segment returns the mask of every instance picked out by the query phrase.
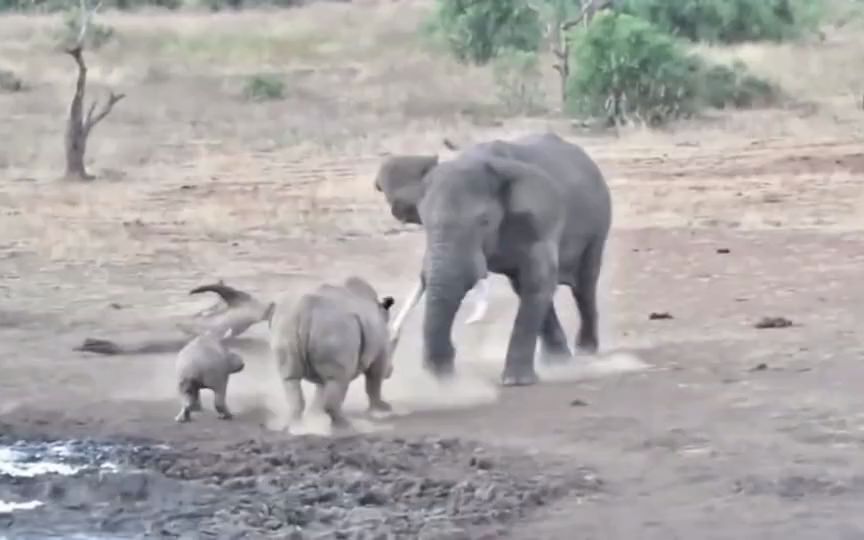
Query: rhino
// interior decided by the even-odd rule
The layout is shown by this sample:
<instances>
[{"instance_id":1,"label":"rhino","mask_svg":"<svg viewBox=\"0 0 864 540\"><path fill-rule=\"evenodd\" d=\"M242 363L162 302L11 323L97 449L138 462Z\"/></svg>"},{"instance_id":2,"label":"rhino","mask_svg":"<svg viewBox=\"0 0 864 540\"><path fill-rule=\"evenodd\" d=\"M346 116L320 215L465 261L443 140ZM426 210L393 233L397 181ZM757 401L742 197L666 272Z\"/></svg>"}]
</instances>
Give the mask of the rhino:
<instances>
[{"instance_id":1,"label":"rhino","mask_svg":"<svg viewBox=\"0 0 864 540\"><path fill-rule=\"evenodd\" d=\"M376 290L363 277L351 276L339 284L324 284L298 297L287 295L277 300L270 322L270 349L287 397L290 423L299 421L304 411L305 403L300 381L305 380L317 385L313 407L327 414L335 430L351 430L352 426L343 413L342 408L350 383L362 373L370 411L388 412L393 409L382 397L382 382L391 376L393 369L388 331L389 311L394 302L393 296L385 296L379 300Z\"/></svg>"},{"instance_id":2,"label":"rhino","mask_svg":"<svg viewBox=\"0 0 864 540\"><path fill-rule=\"evenodd\" d=\"M205 332L195 337L178 352L176 361L177 387L182 403L181 410L175 418L176 422L187 422L191 420L191 412L202 410L200 399L200 389L211 389L214 393L214 407L220 419L230 420L233 416L227 406L226 397L228 381L230 376L243 370L246 364L240 355L228 349L219 335L213 332Z\"/></svg>"}]
</instances>

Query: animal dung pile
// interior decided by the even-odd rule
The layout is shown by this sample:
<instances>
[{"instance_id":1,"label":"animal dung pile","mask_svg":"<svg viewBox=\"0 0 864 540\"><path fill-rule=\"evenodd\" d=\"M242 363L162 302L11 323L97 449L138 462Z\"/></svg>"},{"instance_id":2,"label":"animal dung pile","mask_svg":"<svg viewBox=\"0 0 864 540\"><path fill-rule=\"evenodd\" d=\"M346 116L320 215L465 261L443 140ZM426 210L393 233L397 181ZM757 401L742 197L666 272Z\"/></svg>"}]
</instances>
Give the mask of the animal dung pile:
<instances>
[{"instance_id":1,"label":"animal dung pile","mask_svg":"<svg viewBox=\"0 0 864 540\"><path fill-rule=\"evenodd\" d=\"M143 534L170 539L194 532L197 538L471 538L498 531L529 511L564 495L594 493L602 486L591 471L575 468L565 476L544 474L542 464L531 458L490 450L460 439L417 439L353 436L336 438L298 437L269 442L249 441L201 450L193 445L106 447L111 460L119 465L107 473L96 466L85 467L67 476L56 474L17 479L15 497L37 499L45 504L13 513L16 519L0 523L16 538L86 535L90 538L136 538Z\"/></svg>"}]
</instances>

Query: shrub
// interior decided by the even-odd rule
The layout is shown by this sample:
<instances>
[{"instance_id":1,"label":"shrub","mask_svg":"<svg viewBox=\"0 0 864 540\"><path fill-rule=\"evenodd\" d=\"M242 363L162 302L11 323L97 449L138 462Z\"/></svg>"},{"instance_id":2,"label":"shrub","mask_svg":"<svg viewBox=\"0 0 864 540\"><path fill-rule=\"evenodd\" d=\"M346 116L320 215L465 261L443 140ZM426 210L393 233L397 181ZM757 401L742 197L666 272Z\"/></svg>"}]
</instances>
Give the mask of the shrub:
<instances>
[{"instance_id":1,"label":"shrub","mask_svg":"<svg viewBox=\"0 0 864 540\"><path fill-rule=\"evenodd\" d=\"M752 108L770 105L778 101L782 96L782 92L773 84L751 74L743 62L737 61L730 66L720 65L714 65L703 67L700 79L700 99L706 105L716 108Z\"/></svg>"},{"instance_id":2,"label":"shrub","mask_svg":"<svg viewBox=\"0 0 864 540\"><path fill-rule=\"evenodd\" d=\"M84 47L90 49L98 49L114 38L115 33L113 27L97 23L92 17L88 24L87 31L84 42ZM73 44L79 35L81 22L80 8L76 7L65 12L63 16L63 27L58 36L61 42L67 45Z\"/></svg>"},{"instance_id":3,"label":"shrub","mask_svg":"<svg viewBox=\"0 0 864 540\"><path fill-rule=\"evenodd\" d=\"M258 101L282 99L284 96L284 82L278 76L267 74L258 74L249 78L246 82L243 92L245 98L254 101Z\"/></svg>"},{"instance_id":4,"label":"shrub","mask_svg":"<svg viewBox=\"0 0 864 540\"><path fill-rule=\"evenodd\" d=\"M770 40L779 41L797 37L806 31L816 28L824 7L821 0L620 0L619 12L630 14L650 21L665 31L693 41L732 43L737 42Z\"/></svg>"},{"instance_id":5,"label":"shrub","mask_svg":"<svg viewBox=\"0 0 864 540\"><path fill-rule=\"evenodd\" d=\"M633 115L651 124L661 123L672 118L692 113L696 107L696 87L694 74L699 68L699 60L687 54L680 42L646 21L630 15L605 12L597 15L586 30L579 29L572 32L571 63L575 71L568 80L567 105L568 112L595 116L606 115L610 121L622 121Z\"/></svg>"},{"instance_id":6,"label":"shrub","mask_svg":"<svg viewBox=\"0 0 864 540\"><path fill-rule=\"evenodd\" d=\"M774 85L751 74L743 63L737 62L729 66L711 64L699 57L686 51L684 44L647 21L625 14L607 13L598 14L586 30L580 29L572 32L571 64L574 68L567 89L567 112L581 115L604 116L611 122L627 122L631 116L650 125L661 124L676 118L689 116L706 106L718 108L734 107L745 108L767 105L777 100L781 93Z\"/></svg>"},{"instance_id":7,"label":"shrub","mask_svg":"<svg viewBox=\"0 0 864 540\"><path fill-rule=\"evenodd\" d=\"M504 48L526 51L537 51L540 46L543 30L538 12L523 0L437 0L438 4L430 26L443 40L458 60L465 63L484 64L490 61Z\"/></svg>"},{"instance_id":8,"label":"shrub","mask_svg":"<svg viewBox=\"0 0 864 540\"><path fill-rule=\"evenodd\" d=\"M542 77L537 54L532 52L509 48L502 49L492 63L493 75L499 99L509 114L528 114L543 111L544 97L541 85Z\"/></svg>"}]
</instances>

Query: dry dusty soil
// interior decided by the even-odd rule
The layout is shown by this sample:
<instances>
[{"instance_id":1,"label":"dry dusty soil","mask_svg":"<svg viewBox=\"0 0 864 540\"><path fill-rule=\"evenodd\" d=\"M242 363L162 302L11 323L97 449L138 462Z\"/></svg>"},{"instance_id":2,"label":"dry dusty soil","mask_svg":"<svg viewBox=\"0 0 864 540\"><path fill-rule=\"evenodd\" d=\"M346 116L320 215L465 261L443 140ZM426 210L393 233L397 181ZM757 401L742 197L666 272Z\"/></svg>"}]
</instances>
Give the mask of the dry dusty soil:
<instances>
[{"instance_id":1,"label":"dry dusty soil","mask_svg":"<svg viewBox=\"0 0 864 540\"><path fill-rule=\"evenodd\" d=\"M237 417L231 422L217 420L205 395L205 410L188 426L173 423L172 355L106 357L72 351L86 336L132 339L169 328L171 317L197 309L187 289L218 277L262 296L359 271L391 294L405 294L424 249L420 231L396 228L389 234L359 232L305 240L262 231L221 242L218 271L191 270L181 253L213 239L195 237L170 220L124 224L156 245L145 264L46 264L11 241L0 254L0 445L18 445L19 456L45 456L83 466L75 475L11 476L0 472L0 501L43 501L39 508L0 514L0 538L381 538L645 539L864 539L864 346L860 326L864 316L862 210L864 203L864 149L856 141L779 139L610 149L588 142L615 191L616 217L603 276L603 352L600 359L577 359L569 376L540 371L544 382L533 387L500 389L495 384L515 306L514 295L496 277L491 320L475 327L456 326L459 369L475 369L476 381L451 391L396 374L385 389L403 411L377 432L344 437L294 436L269 428L275 394L258 327L243 344L249 367L235 378L228 395ZM196 188L162 185L150 190L150 204L165 204L164 216L190 202L198 189L244 194L227 180ZM421 309L413 316L397 360L397 372L417 370ZM561 291L557 300L571 336L579 324L571 298ZM645 363L644 370L602 369L632 356ZM784 317L793 324L759 329L764 317ZM362 408L361 389L351 388L355 416ZM264 187L269 198L283 195L276 186ZM431 406L410 398L425 391ZM380 204L354 212L382 212ZM65 453L50 449L67 440Z\"/></svg>"}]
</instances>

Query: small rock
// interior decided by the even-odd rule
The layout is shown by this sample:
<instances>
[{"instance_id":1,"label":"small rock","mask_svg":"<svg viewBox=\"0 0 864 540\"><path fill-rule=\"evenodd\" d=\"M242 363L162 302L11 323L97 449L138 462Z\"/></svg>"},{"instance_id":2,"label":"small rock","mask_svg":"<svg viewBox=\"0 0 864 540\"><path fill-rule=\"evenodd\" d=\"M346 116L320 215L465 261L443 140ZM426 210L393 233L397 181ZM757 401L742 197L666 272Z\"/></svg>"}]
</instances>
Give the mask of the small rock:
<instances>
[{"instance_id":1,"label":"small rock","mask_svg":"<svg viewBox=\"0 0 864 540\"><path fill-rule=\"evenodd\" d=\"M433 522L427 524L422 527L417 536L418 540L471 540L471 537L466 530L449 524L437 524Z\"/></svg>"},{"instance_id":2,"label":"small rock","mask_svg":"<svg viewBox=\"0 0 864 540\"><path fill-rule=\"evenodd\" d=\"M376 508L370 507L358 507L351 510L346 517L346 521L351 524L372 524L378 522L384 522L386 519L384 512Z\"/></svg>"},{"instance_id":3,"label":"small rock","mask_svg":"<svg viewBox=\"0 0 864 540\"><path fill-rule=\"evenodd\" d=\"M24 89L23 82L11 71L0 69L0 90L11 92L18 92Z\"/></svg>"},{"instance_id":4,"label":"small rock","mask_svg":"<svg viewBox=\"0 0 864 540\"><path fill-rule=\"evenodd\" d=\"M673 319L673 317L670 313L666 312L652 312L649 316L649 320L662 320Z\"/></svg>"},{"instance_id":5,"label":"small rock","mask_svg":"<svg viewBox=\"0 0 864 540\"><path fill-rule=\"evenodd\" d=\"M587 402L586 402L578 398L571 401L570 404L571 407L580 407L587 406Z\"/></svg>"},{"instance_id":6,"label":"small rock","mask_svg":"<svg viewBox=\"0 0 864 540\"><path fill-rule=\"evenodd\" d=\"M793 324L791 321L783 317L763 317L761 320L754 324L754 327L758 329L781 328L791 327Z\"/></svg>"},{"instance_id":7,"label":"small rock","mask_svg":"<svg viewBox=\"0 0 864 540\"><path fill-rule=\"evenodd\" d=\"M384 506L387 502L387 497L381 492L371 488L360 495L357 500L358 504L365 506Z\"/></svg>"},{"instance_id":8,"label":"small rock","mask_svg":"<svg viewBox=\"0 0 864 540\"><path fill-rule=\"evenodd\" d=\"M475 467L482 470L487 470L491 469L493 465L492 460L486 457L478 456L472 456L469 462L469 466Z\"/></svg>"},{"instance_id":9,"label":"small rock","mask_svg":"<svg viewBox=\"0 0 864 540\"><path fill-rule=\"evenodd\" d=\"M719 248L715 251L719 254L728 254L730 253L730 249L726 248Z\"/></svg>"},{"instance_id":10,"label":"small rock","mask_svg":"<svg viewBox=\"0 0 864 540\"><path fill-rule=\"evenodd\" d=\"M493 501L497 495L497 491L494 485L489 485L482 488L477 489L475 493L475 499L481 502L487 503Z\"/></svg>"},{"instance_id":11,"label":"small rock","mask_svg":"<svg viewBox=\"0 0 864 540\"><path fill-rule=\"evenodd\" d=\"M300 529L295 527L295 528L286 534L285 539L288 540L306 540L307 537L303 533Z\"/></svg>"},{"instance_id":12,"label":"small rock","mask_svg":"<svg viewBox=\"0 0 864 540\"><path fill-rule=\"evenodd\" d=\"M763 371L768 369L768 365L765 363L761 363L751 368L749 371Z\"/></svg>"}]
</instances>

